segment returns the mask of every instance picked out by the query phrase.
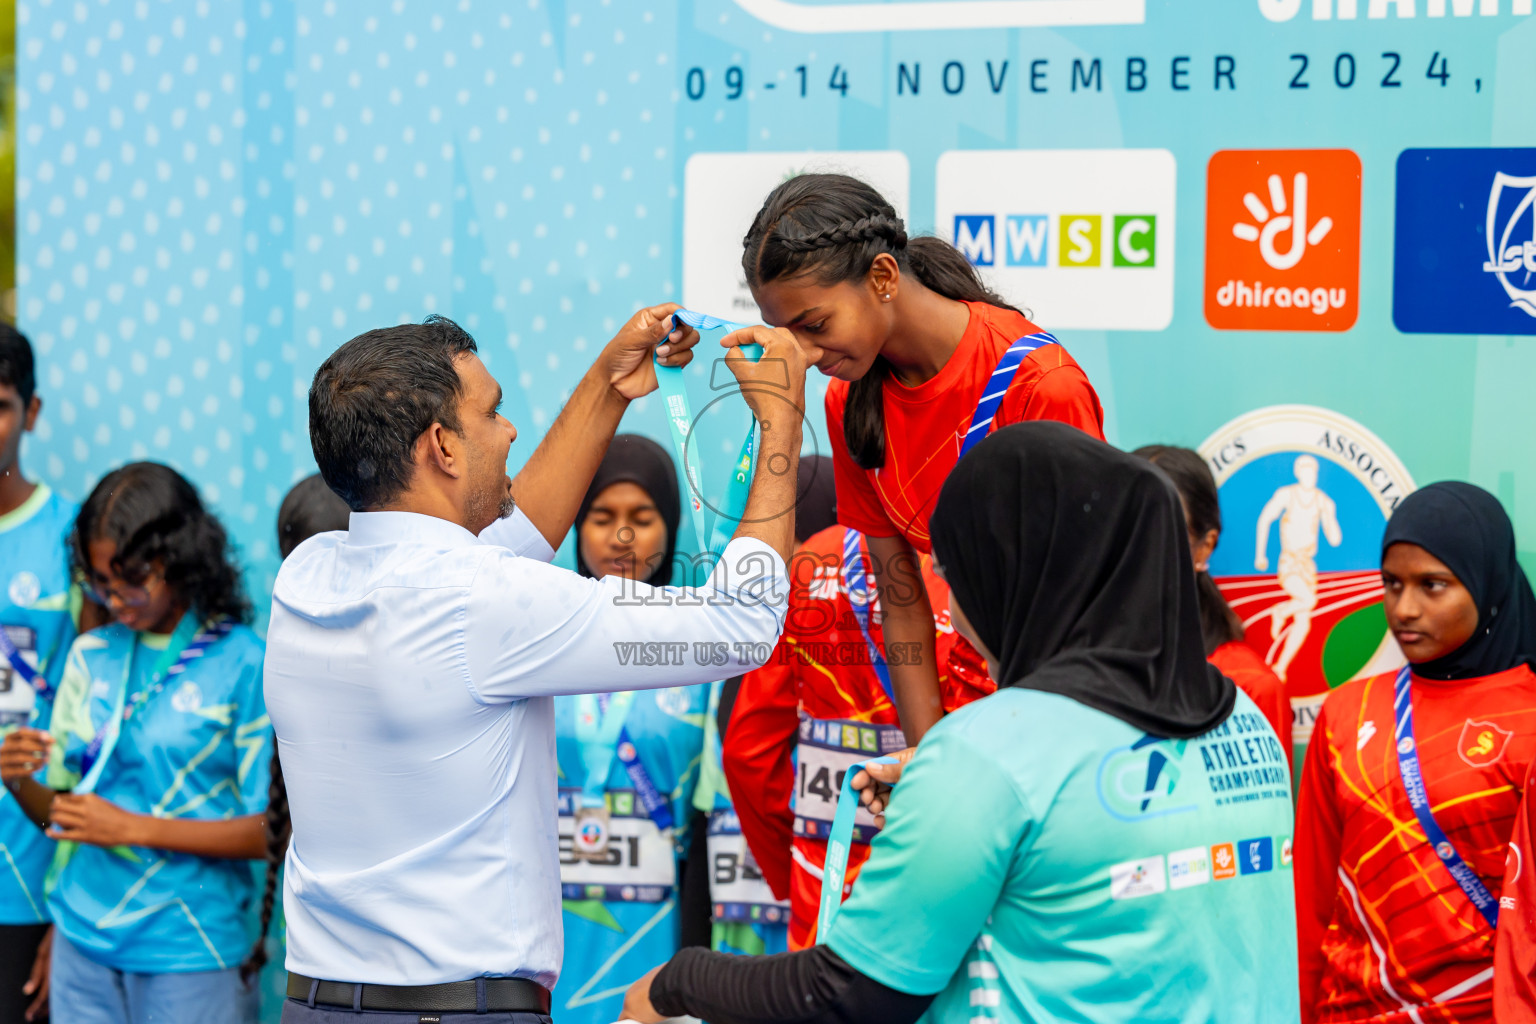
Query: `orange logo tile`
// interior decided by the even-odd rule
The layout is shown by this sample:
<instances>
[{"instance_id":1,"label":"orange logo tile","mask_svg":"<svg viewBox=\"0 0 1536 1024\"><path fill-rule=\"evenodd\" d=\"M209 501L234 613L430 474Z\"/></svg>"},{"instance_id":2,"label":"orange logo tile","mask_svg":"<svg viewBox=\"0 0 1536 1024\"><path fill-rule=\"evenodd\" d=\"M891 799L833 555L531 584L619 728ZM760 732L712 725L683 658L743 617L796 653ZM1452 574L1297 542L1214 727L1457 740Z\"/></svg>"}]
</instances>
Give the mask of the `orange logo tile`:
<instances>
[{"instance_id":1,"label":"orange logo tile","mask_svg":"<svg viewBox=\"0 0 1536 1024\"><path fill-rule=\"evenodd\" d=\"M1204 305L1207 320L1214 328L1236 330L1339 331L1350 329L1357 319L1360 245L1361 163L1351 150L1231 150L1215 152L1208 165Z\"/></svg>"},{"instance_id":2,"label":"orange logo tile","mask_svg":"<svg viewBox=\"0 0 1536 1024\"><path fill-rule=\"evenodd\" d=\"M1238 873L1238 866L1233 843L1226 843L1211 846L1212 879L1221 880L1235 878Z\"/></svg>"}]
</instances>

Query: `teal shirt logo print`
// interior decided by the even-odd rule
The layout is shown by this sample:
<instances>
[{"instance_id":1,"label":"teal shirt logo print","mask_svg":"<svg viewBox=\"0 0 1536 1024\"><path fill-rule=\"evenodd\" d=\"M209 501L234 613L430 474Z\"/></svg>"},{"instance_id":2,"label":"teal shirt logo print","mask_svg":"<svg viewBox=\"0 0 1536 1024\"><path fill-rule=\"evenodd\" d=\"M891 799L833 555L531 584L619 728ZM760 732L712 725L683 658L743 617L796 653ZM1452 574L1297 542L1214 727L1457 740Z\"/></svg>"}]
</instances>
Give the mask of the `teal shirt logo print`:
<instances>
[{"instance_id":1,"label":"teal shirt logo print","mask_svg":"<svg viewBox=\"0 0 1536 1024\"><path fill-rule=\"evenodd\" d=\"M1182 761L1188 746L1187 740L1166 740L1146 735L1130 746L1112 750L1101 760L1097 775L1097 792L1102 808L1114 818L1124 821L1141 820L1192 811L1197 805L1174 797L1182 775Z\"/></svg>"}]
</instances>

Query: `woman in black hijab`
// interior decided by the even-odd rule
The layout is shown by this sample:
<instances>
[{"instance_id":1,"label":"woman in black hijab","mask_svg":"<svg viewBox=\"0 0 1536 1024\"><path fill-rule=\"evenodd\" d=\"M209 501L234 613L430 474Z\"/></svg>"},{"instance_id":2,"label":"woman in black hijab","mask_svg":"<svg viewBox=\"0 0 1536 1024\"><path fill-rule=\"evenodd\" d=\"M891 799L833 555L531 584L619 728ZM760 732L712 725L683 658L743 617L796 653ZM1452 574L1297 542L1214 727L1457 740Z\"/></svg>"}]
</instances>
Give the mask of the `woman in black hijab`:
<instances>
[{"instance_id":1,"label":"woman in black hijab","mask_svg":"<svg viewBox=\"0 0 1536 1024\"><path fill-rule=\"evenodd\" d=\"M950 585L952 619L987 659L1000 691L951 713L928 732L902 774L886 824L823 946L783 956L735 959L688 949L630 990L624 1015L644 1023L686 1013L724 1024L777 1021L906 1024L926 1012L938 1022L968 1021L984 1006L995 1020L1289 1022L1297 1018L1290 879L1280 871L1274 840L1290 828L1289 779L1279 742L1253 703L1205 662L1193 575L1178 496L1160 470L1059 423L1034 422L1001 428L962 459L945 484L931 521L935 555Z\"/></svg>"},{"instance_id":2,"label":"woman in black hijab","mask_svg":"<svg viewBox=\"0 0 1536 1024\"><path fill-rule=\"evenodd\" d=\"M1296 884L1303 1020L1334 1022L1393 1019L1410 1004L1424 1020L1494 1021L1491 993L1499 903L1510 836L1536 746L1536 599L1517 559L1513 527L1496 497L1471 484L1442 481L1405 497L1386 526L1382 544L1383 606L1387 623L1409 666L1351 681L1332 691L1321 707L1306 756L1296 827ZM1409 799L1404 773L1427 798L1427 821Z\"/></svg>"},{"instance_id":3,"label":"woman in black hijab","mask_svg":"<svg viewBox=\"0 0 1536 1024\"><path fill-rule=\"evenodd\" d=\"M671 583L680 517L680 503L676 469L670 456L658 443L639 434L616 434L583 499L574 524L577 535L576 569L583 577L621 575L660 587Z\"/></svg>"}]
</instances>

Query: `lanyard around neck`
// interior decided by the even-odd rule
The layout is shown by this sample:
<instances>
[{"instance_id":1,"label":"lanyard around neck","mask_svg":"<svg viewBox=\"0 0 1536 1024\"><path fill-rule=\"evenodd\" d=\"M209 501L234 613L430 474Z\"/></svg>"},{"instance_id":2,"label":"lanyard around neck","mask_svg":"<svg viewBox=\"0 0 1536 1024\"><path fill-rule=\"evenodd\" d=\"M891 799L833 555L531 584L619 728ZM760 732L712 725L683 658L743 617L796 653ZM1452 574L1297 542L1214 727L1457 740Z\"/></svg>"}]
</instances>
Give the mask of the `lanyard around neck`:
<instances>
[{"instance_id":1,"label":"lanyard around neck","mask_svg":"<svg viewBox=\"0 0 1536 1024\"><path fill-rule=\"evenodd\" d=\"M1500 905L1473 869L1465 862L1435 818L1428 798L1420 765L1414 733L1410 667L1405 665L1399 672L1394 683L1395 735L1401 781L1411 806L1431 848L1454 880L1491 928L1496 928Z\"/></svg>"},{"instance_id":2,"label":"lanyard around neck","mask_svg":"<svg viewBox=\"0 0 1536 1024\"><path fill-rule=\"evenodd\" d=\"M604 807L608 777L624 732L625 723L636 696L630 690L609 695L582 694L577 696L576 717L576 732L585 773L582 789L582 806Z\"/></svg>"},{"instance_id":3,"label":"lanyard around neck","mask_svg":"<svg viewBox=\"0 0 1536 1024\"><path fill-rule=\"evenodd\" d=\"M983 388L983 393L974 412L962 444L960 454L961 458L987 435L1003 400L1023 360L1039 349L1060 342L1046 331L1018 338L1011 344L1000 359Z\"/></svg>"},{"instance_id":4,"label":"lanyard around neck","mask_svg":"<svg viewBox=\"0 0 1536 1024\"><path fill-rule=\"evenodd\" d=\"M0 624L0 652L16 672L40 695L45 695L49 688L44 678L25 659L10 637L4 626Z\"/></svg>"},{"instance_id":5,"label":"lanyard around neck","mask_svg":"<svg viewBox=\"0 0 1536 1024\"><path fill-rule=\"evenodd\" d=\"M895 699L888 664L878 644L874 641L871 630L873 609L877 600L876 589L866 568L864 555L861 549L861 533L845 528L843 542L843 570L848 589L849 601L866 645L873 669L883 690L894 707Z\"/></svg>"},{"instance_id":6,"label":"lanyard around neck","mask_svg":"<svg viewBox=\"0 0 1536 1024\"><path fill-rule=\"evenodd\" d=\"M130 700L128 696L141 635L133 633L120 684L115 693L112 714L97 732L82 755L82 779L73 789L76 794L92 793L120 738L124 724L174 677L182 673L188 663L201 656L209 645L233 629L232 623L223 621L210 625L206 631L198 632L199 621L190 609L182 617L157 661L144 688Z\"/></svg>"}]
</instances>

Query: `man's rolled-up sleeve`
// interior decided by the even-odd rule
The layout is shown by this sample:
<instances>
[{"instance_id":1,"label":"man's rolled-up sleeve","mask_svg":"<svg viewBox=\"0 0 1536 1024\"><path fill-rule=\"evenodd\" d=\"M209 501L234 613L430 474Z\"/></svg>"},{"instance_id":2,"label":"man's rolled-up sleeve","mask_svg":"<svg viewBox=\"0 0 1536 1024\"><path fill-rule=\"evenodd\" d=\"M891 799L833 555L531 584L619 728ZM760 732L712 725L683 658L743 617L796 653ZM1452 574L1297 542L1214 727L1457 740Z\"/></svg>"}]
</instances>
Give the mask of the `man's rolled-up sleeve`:
<instances>
[{"instance_id":1,"label":"man's rolled-up sleeve","mask_svg":"<svg viewBox=\"0 0 1536 1024\"><path fill-rule=\"evenodd\" d=\"M726 547L709 578L699 588L653 587L614 577L595 580L502 550L488 554L471 587L464 626L466 684L479 701L492 702L539 696L651 688L709 682L758 667L768 660L781 632L788 598L788 579L782 557L756 538L737 538Z\"/></svg>"}]
</instances>

